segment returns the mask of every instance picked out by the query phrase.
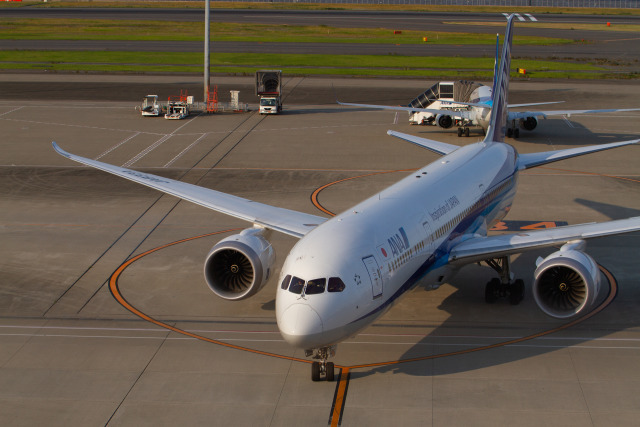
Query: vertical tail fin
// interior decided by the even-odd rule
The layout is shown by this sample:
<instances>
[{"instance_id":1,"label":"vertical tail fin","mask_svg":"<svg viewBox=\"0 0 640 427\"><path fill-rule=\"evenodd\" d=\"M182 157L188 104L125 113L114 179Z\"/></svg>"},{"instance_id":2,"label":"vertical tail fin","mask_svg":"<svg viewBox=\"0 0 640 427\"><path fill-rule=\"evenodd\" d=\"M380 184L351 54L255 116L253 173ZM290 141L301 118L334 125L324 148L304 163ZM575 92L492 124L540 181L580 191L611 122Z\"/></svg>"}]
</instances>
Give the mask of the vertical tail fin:
<instances>
[{"instance_id":1,"label":"vertical tail fin","mask_svg":"<svg viewBox=\"0 0 640 427\"><path fill-rule=\"evenodd\" d=\"M511 55L512 39L513 35L512 31L514 19L513 14L508 17L508 21L503 46L499 68L495 77L495 86L492 95L492 109L490 122L484 142L503 142L505 136L507 121L507 102L510 73Z\"/></svg>"},{"instance_id":2,"label":"vertical tail fin","mask_svg":"<svg viewBox=\"0 0 640 427\"><path fill-rule=\"evenodd\" d=\"M496 34L496 47L494 65L494 72L492 88L492 95L496 90L498 72L498 68L500 63L499 50L499 34Z\"/></svg>"}]
</instances>

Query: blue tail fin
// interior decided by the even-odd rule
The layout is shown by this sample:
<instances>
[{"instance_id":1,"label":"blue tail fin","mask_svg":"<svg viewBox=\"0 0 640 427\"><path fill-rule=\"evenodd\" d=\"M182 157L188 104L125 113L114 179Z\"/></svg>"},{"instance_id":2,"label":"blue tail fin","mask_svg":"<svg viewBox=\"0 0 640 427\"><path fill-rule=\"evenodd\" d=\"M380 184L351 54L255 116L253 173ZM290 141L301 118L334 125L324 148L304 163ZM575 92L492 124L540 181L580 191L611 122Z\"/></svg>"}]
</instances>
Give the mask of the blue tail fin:
<instances>
[{"instance_id":1,"label":"blue tail fin","mask_svg":"<svg viewBox=\"0 0 640 427\"><path fill-rule=\"evenodd\" d=\"M494 72L492 88L492 93L494 93L496 89L497 79L498 73L499 59L499 34L497 34L496 37L496 47L494 65Z\"/></svg>"},{"instance_id":2,"label":"blue tail fin","mask_svg":"<svg viewBox=\"0 0 640 427\"><path fill-rule=\"evenodd\" d=\"M507 121L507 102L510 73L512 38L512 31L514 19L514 15L509 15L499 68L495 77L495 86L492 95L492 109L490 122L484 142L503 142L505 136Z\"/></svg>"}]
</instances>

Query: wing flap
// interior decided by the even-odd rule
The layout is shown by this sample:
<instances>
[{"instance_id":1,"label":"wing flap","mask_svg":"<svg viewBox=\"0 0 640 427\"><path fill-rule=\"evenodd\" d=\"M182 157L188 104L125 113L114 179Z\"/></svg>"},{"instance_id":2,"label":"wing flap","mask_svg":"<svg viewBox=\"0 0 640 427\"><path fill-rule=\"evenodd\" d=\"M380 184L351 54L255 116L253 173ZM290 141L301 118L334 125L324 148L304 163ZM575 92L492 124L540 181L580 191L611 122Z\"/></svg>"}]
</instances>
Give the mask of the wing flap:
<instances>
[{"instance_id":1,"label":"wing flap","mask_svg":"<svg viewBox=\"0 0 640 427\"><path fill-rule=\"evenodd\" d=\"M59 154L72 160L124 178L213 210L269 228L299 238L306 234L318 225L326 221L326 218L287 209L272 206L191 184L124 168L89 159L66 152L53 141L52 146Z\"/></svg>"},{"instance_id":2,"label":"wing flap","mask_svg":"<svg viewBox=\"0 0 640 427\"><path fill-rule=\"evenodd\" d=\"M574 240L587 239L640 231L640 216L627 219L597 223L584 224L546 229L520 233L491 236L480 236L469 239L455 246L450 253L449 262L463 264L471 263L555 245L562 244Z\"/></svg>"}]
</instances>

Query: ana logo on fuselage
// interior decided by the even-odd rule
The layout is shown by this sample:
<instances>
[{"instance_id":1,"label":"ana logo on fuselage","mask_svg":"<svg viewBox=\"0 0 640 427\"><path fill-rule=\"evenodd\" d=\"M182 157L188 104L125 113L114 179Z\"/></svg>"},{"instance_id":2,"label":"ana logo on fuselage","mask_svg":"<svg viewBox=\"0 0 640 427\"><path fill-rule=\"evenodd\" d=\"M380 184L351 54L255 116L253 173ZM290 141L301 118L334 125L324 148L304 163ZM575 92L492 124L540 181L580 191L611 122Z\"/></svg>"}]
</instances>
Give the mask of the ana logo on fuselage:
<instances>
[{"instance_id":1,"label":"ana logo on fuselage","mask_svg":"<svg viewBox=\"0 0 640 427\"><path fill-rule=\"evenodd\" d=\"M406 233L403 227L399 227L399 232L392 236L388 238L388 243L393 255L397 256L401 254L405 251L409 249L409 241Z\"/></svg>"}]
</instances>

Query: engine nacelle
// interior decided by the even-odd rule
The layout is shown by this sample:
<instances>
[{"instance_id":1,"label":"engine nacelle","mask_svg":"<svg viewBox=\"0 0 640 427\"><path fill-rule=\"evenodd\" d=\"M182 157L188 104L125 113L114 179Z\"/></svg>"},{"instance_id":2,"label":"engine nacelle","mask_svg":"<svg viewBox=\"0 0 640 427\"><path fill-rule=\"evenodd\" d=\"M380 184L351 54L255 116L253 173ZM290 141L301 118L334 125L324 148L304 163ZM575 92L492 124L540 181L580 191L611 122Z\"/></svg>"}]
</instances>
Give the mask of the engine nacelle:
<instances>
[{"instance_id":1,"label":"engine nacelle","mask_svg":"<svg viewBox=\"0 0 640 427\"><path fill-rule=\"evenodd\" d=\"M436 122L439 127L447 129L453 126L453 118L449 115L440 114L436 116Z\"/></svg>"},{"instance_id":2,"label":"engine nacelle","mask_svg":"<svg viewBox=\"0 0 640 427\"><path fill-rule=\"evenodd\" d=\"M523 119L519 119L519 126L523 129L530 131L534 130L537 127L538 121L536 117L527 117Z\"/></svg>"},{"instance_id":3,"label":"engine nacelle","mask_svg":"<svg viewBox=\"0 0 640 427\"><path fill-rule=\"evenodd\" d=\"M596 263L591 257L580 250L576 249L576 243L570 243L563 246L560 251L555 252L540 262L534 274L533 294L536 302L542 311L548 315L557 318L568 318L574 316L593 305L599 291L601 280L600 272ZM583 241L577 245L584 247Z\"/></svg>"},{"instance_id":4,"label":"engine nacelle","mask_svg":"<svg viewBox=\"0 0 640 427\"><path fill-rule=\"evenodd\" d=\"M239 234L227 237L214 246L208 255L204 267L204 273L207 284L214 293L220 297L229 300L241 300L254 295L265 285L270 275L272 267L275 261L275 252L271 244L263 237L264 229L254 228L244 230Z\"/></svg>"}]
</instances>

